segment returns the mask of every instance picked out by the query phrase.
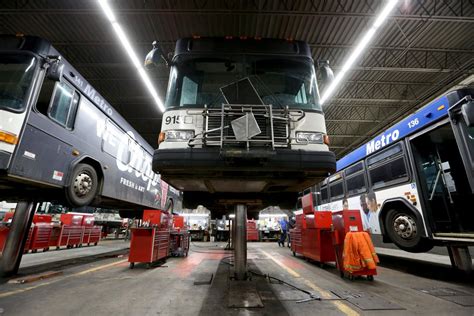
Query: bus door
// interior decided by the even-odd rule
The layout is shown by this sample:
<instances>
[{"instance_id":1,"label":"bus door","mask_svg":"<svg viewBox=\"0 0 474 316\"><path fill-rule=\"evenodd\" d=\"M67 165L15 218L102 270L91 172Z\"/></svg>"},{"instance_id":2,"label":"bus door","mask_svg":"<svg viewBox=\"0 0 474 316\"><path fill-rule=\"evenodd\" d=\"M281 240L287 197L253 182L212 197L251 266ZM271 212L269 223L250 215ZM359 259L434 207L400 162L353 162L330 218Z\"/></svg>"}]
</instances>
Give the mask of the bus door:
<instances>
[{"instance_id":1,"label":"bus door","mask_svg":"<svg viewBox=\"0 0 474 316\"><path fill-rule=\"evenodd\" d=\"M413 163L417 174L417 186L422 200L422 205L426 211L427 219L435 236L459 238L474 238L474 213L473 209L474 201L473 196L460 152L451 125L446 123L414 138L410 139Z\"/></svg>"}]
</instances>

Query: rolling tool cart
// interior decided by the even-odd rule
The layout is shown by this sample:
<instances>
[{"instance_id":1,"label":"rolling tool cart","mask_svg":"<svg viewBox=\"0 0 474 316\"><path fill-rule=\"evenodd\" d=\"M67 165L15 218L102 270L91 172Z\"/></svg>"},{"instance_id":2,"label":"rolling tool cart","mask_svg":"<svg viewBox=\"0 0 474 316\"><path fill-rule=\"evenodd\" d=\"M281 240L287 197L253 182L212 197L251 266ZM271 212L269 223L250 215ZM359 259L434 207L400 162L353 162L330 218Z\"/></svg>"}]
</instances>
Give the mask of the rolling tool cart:
<instances>
[{"instance_id":1,"label":"rolling tool cart","mask_svg":"<svg viewBox=\"0 0 474 316\"><path fill-rule=\"evenodd\" d=\"M322 265L327 262L333 262L336 260L334 251L331 240L331 211L313 211L313 214L305 214L305 226L307 227L302 230L302 253L304 257L317 261Z\"/></svg>"},{"instance_id":2,"label":"rolling tool cart","mask_svg":"<svg viewBox=\"0 0 474 316\"><path fill-rule=\"evenodd\" d=\"M189 251L189 243L190 235L184 223L184 217L176 215L173 216L173 228L170 233L170 256L187 256Z\"/></svg>"},{"instance_id":3,"label":"rolling tool cart","mask_svg":"<svg viewBox=\"0 0 474 316\"><path fill-rule=\"evenodd\" d=\"M367 276L367 280L373 280L375 275L377 275L377 269L369 269L365 267L359 270L355 271L350 270L344 267L344 259L343 255L344 249L344 242L347 234L351 232L364 232L360 212L359 210L343 210L343 211L332 212L333 231L332 236L332 240L336 257L336 264L342 278L347 277L351 280L353 280L355 276Z\"/></svg>"},{"instance_id":4,"label":"rolling tool cart","mask_svg":"<svg viewBox=\"0 0 474 316\"><path fill-rule=\"evenodd\" d=\"M303 255L305 257L317 261L322 265L327 262L335 262L335 257L334 250L332 246L331 234L332 214L330 211L314 211L313 196L311 193L301 198L303 213L296 216L296 225L292 237L292 250L294 254L298 253Z\"/></svg>"},{"instance_id":5,"label":"rolling tool cart","mask_svg":"<svg viewBox=\"0 0 474 316\"><path fill-rule=\"evenodd\" d=\"M132 228L131 231L131 238L129 260L131 269L134 268L135 263L146 263L148 268L154 263L168 257L170 238L170 228L171 216L166 212L158 210L145 210L143 216L142 227Z\"/></svg>"},{"instance_id":6,"label":"rolling tool cart","mask_svg":"<svg viewBox=\"0 0 474 316\"><path fill-rule=\"evenodd\" d=\"M290 239L291 251L295 257L297 253L299 254L303 254L302 234L304 215L305 214L297 214L296 216L296 220L295 227L291 229L290 230Z\"/></svg>"}]
</instances>

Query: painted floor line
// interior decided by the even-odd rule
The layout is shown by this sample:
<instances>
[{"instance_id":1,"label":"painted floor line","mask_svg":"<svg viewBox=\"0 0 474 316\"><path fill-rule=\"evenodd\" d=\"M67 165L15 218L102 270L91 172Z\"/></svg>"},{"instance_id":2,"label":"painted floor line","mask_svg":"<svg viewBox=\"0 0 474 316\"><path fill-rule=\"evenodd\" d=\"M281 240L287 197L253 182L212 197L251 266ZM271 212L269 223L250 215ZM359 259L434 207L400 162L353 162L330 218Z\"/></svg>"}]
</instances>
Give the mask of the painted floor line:
<instances>
[{"instance_id":1,"label":"painted floor line","mask_svg":"<svg viewBox=\"0 0 474 316\"><path fill-rule=\"evenodd\" d=\"M291 275L295 277L301 277L299 273L283 264L280 260L277 259L273 256L265 251L260 249L261 252L285 270ZM356 316L360 315L359 313L348 306L342 302L338 301L332 301L331 303L335 305L340 311L349 316ZM316 285L307 279L303 278L306 285L320 293L323 298L330 298L334 296L329 292L320 288Z\"/></svg>"},{"instance_id":2,"label":"painted floor line","mask_svg":"<svg viewBox=\"0 0 474 316\"><path fill-rule=\"evenodd\" d=\"M77 276L79 276L90 273L120 264L125 262L129 260L127 259L123 260L122 260L108 264L107 264L93 268L83 271L76 273L54 280L25 288L11 291L3 293L0 293L0 298L2 298L29 291L38 288L45 286L70 278Z\"/></svg>"}]
</instances>

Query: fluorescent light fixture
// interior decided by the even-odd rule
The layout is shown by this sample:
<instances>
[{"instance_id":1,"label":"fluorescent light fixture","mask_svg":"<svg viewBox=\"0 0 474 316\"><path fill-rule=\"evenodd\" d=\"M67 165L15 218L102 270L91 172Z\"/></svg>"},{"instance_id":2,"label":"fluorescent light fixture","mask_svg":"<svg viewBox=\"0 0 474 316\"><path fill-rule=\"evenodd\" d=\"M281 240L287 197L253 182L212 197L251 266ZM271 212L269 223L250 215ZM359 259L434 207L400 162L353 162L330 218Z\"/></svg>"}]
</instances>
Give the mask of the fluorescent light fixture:
<instances>
[{"instance_id":1,"label":"fluorescent light fixture","mask_svg":"<svg viewBox=\"0 0 474 316\"><path fill-rule=\"evenodd\" d=\"M277 213L273 214L259 214L259 218L264 218L281 217L287 217L287 215L283 213Z\"/></svg>"},{"instance_id":2,"label":"fluorescent light fixture","mask_svg":"<svg viewBox=\"0 0 474 316\"><path fill-rule=\"evenodd\" d=\"M230 213L229 218L235 218L235 214L231 214Z\"/></svg>"},{"instance_id":3,"label":"fluorescent light fixture","mask_svg":"<svg viewBox=\"0 0 474 316\"><path fill-rule=\"evenodd\" d=\"M113 28L122 45L129 57L131 61L137 70L142 80L158 107L161 112L165 111L164 105L146 72L144 70L142 65L128 39L125 33L120 25L117 21L114 13L107 0L98 0L98 2L105 15L112 25Z\"/></svg>"},{"instance_id":4,"label":"fluorescent light fixture","mask_svg":"<svg viewBox=\"0 0 474 316\"><path fill-rule=\"evenodd\" d=\"M320 101L323 105L328 99L335 91L342 81L346 74L357 60L368 45L376 33L377 29L381 26L398 2L398 0L387 0L386 5L379 14L371 27L366 33L357 45L343 65L340 71L336 76L336 77L330 84L323 94Z\"/></svg>"}]
</instances>

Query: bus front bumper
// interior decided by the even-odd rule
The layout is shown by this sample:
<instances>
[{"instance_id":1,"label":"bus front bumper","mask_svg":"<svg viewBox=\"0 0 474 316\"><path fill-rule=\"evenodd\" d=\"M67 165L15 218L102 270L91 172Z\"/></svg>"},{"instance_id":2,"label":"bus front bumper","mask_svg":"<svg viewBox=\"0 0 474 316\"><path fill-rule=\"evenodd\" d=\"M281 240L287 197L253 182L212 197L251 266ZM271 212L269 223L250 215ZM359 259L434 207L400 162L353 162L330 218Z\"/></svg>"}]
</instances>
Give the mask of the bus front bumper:
<instances>
[{"instance_id":1,"label":"bus front bumper","mask_svg":"<svg viewBox=\"0 0 474 316\"><path fill-rule=\"evenodd\" d=\"M204 148L189 148L185 149L155 149L153 160L153 171L160 173L163 179L180 190L191 191L218 191L261 192L278 190L295 192L300 191L318 182L336 170L336 162L335 155L328 151L311 151L284 149L277 149L273 151L263 150L253 150L249 151L237 149L224 150Z\"/></svg>"}]
</instances>

